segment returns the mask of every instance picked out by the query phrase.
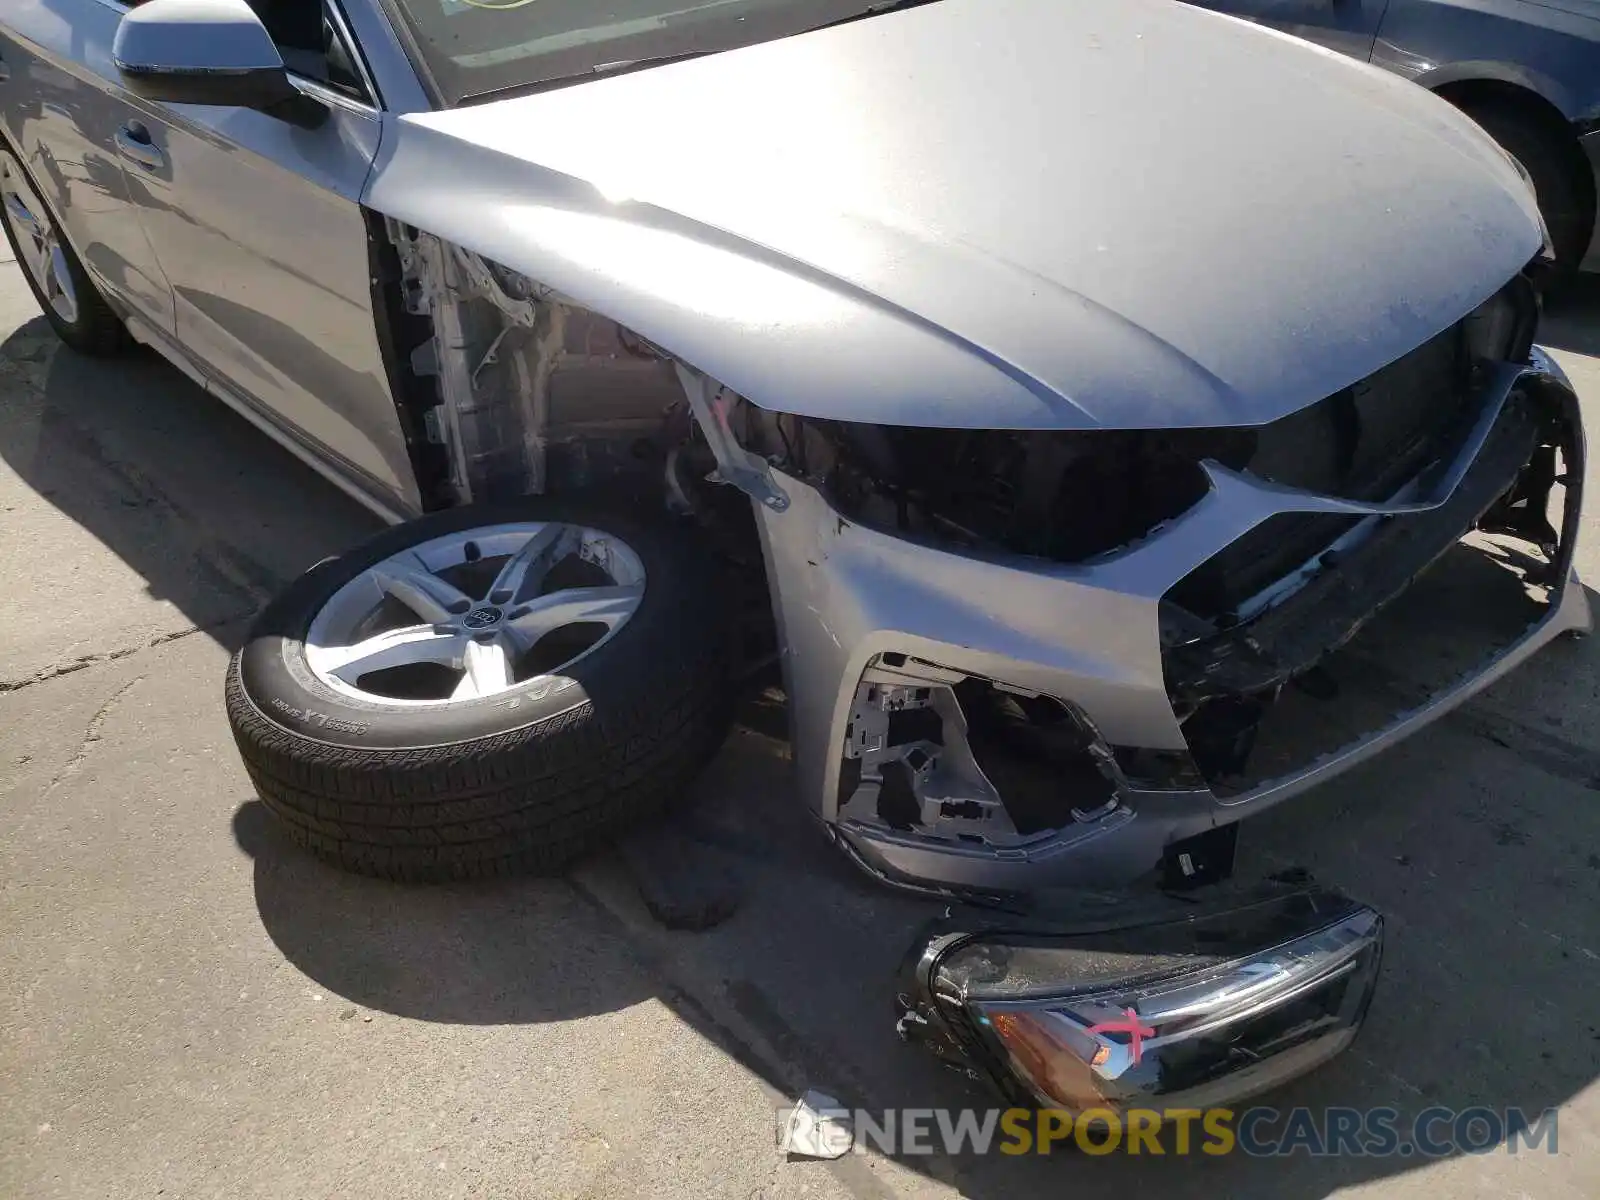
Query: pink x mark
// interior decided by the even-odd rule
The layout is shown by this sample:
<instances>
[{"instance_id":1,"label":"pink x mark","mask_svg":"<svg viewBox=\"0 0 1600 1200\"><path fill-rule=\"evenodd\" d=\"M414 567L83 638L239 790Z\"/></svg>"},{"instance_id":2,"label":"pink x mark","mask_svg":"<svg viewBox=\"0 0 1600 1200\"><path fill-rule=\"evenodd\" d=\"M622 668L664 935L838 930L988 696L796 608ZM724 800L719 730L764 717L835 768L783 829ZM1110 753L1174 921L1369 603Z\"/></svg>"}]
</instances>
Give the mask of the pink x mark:
<instances>
[{"instance_id":1,"label":"pink x mark","mask_svg":"<svg viewBox=\"0 0 1600 1200\"><path fill-rule=\"evenodd\" d=\"M1142 1039L1155 1036L1156 1032L1153 1027L1142 1024L1136 1012L1131 1006L1124 1010L1124 1020L1115 1020L1099 1022L1089 1027L1086 1032L1090 1034L1119 1032L1128 1034L1134 1064L1138 1064L1142 1057Z\"/></svg>"}]
</instances>

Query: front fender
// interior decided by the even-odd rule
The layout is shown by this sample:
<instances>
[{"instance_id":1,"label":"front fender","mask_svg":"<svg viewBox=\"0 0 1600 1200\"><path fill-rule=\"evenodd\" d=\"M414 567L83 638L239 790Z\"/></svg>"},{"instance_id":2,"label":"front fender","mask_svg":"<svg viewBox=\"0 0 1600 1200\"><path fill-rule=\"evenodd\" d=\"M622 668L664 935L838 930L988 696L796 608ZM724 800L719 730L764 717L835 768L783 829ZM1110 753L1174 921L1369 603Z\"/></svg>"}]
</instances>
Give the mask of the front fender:
<instances>
[{"instance_id":1,"label":"front fender","mask_svg":"<svg viewBox=\"0 0 1600 1200\"><path fill-rule=\"evenodd\" d=\"M964 426L978 413L988 427L1085 427L1093 423L1069 401L1044 389L1026 387L980 349L915 315L791 259L659 207L608 196L592 183L449 136L422 123L390 117L363 203L380 213L452 241L604 314L765 408L812 413L870 396L874 419L890 424Z\"/></svg>"}]
</instances>

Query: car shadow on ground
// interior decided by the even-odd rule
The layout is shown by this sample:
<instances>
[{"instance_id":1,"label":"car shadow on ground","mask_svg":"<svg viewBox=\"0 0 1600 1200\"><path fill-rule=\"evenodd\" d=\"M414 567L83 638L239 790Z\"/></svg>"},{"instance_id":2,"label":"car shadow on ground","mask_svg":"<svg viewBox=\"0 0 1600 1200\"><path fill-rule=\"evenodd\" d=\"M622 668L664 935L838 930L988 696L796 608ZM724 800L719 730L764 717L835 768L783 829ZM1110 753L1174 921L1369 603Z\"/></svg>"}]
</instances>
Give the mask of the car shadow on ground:
<instances>
[{"instance_id":1,"label":"car shadow on ground","mask_svg":"<svg viewBox=\"0 0 1600 1200\"><path fill-rule=\"evenodd\" d=\"M25 484L118 556L143 579L149 598L174 605L194 625L225 641L240 635L240 620L314 561L344 549L382 527L379 521L153 353L136 347L112 359L90 359L63 348L42 316L17 327L0 345L0 381L9 399L0 415L0 456Z\"/></svg>"},{"instance_id":2,"label":"car shadow on ground","mask_svg":"<svg viewBox=\"0 0 1600 1200\"><path fill-rule=\"evenodd\" d=\"M415 889L340 874L296 850L257 800L243 803L233 820L236 840L254 859L256 899L266 930L286 956L321 985L359 1005L423 1020L470 1024L560 1021L613 1011L655 997L786 1096L812 1085L865 1109L993 1106L988 1093L895 1038L891 1001L898 960L938 905L886 891L848 866L789 797L787 744L770 735L772 694L748 701L742 719L676 823L701 871L735 878L743 900L731 920L703 933L668 933L641 911L619 858L605 854L561 879ZM1600 784L1600 753L1563 738L1554 700L1550 711L1464 710L1378 761L1248 825L1241 875L1299 866L1376 904L1390 925L1384 980L1367 1031L1341 1060L1263 1101L1275 1107L1393 1107L1410 1116L1427 1106L1520 1108L1531 1116L1567 1101L1600 1076L1600 1025L1589 1002L1600 935L1591 916L1600 900L1600 839L1591 801ZM976 1197L1143 1194L1314 1197L1424 1165L1422 1157L1115 1157L1094 1159L1068 1150L1048 1157L901 1157L903 1164ZM1568 684L1600 678L1600 640L1558 642L1538 659L1553 696ZM1438 762L1477 783L1440 796ZM1509 795L1504 789L1537 777L1539 795Z\"/></svg>"}]
</instances>

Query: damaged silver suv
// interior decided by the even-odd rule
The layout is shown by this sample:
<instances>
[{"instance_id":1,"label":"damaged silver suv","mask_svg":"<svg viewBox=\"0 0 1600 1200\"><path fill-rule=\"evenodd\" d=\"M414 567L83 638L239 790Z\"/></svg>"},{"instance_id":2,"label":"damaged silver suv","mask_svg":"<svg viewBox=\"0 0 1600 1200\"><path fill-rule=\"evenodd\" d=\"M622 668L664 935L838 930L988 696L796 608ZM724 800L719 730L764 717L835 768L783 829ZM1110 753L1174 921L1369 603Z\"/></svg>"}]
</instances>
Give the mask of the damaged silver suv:
<instances>
[{"instance_id":1,"label":"damaged silver suv","mask_svg":"<svg viewBox=\"0 0 1600 1200\"><path fill-rule=\"evenodd\" d=\"M1434 719L1590 616L1571 569L1584 447L1573 390L1533 344L1547 243L1529 185L1510 158L1444 102L1376 71L1205 12L1155 1L618 0L600 25L588 3L426 0L64 0L10 7L0 23L4 225L54 328L85 353L148 344L396 525L378 539L314 568L266 611L227 675L227 709L252 780L301 845L344 867L409 881L555 867L678 794L726 731L745 598L755 598L783 667L800 799L844 853L883 882L964 903L912 953L900 1027L1033 1103L1220 1102L1308 1068L1348 1042L1372 992L1381 922L1371 910L1302 882L1189 902L1161 892L1226 875L1235 823L1357 762Z\"/></svg>"}]
</instances>

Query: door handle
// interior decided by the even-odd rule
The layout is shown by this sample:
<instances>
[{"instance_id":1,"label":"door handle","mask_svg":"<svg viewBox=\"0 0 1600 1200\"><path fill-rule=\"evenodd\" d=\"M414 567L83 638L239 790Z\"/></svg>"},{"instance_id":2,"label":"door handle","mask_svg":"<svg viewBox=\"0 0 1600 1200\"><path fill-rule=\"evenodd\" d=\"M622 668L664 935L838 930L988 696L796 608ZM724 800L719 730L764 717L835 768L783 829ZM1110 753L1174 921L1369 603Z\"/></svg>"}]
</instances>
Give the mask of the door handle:
<instances>
[{"instance_id":1,"label":"door handle","mask_svg":"<svg viewBox=\"0 0 1600 1200\"><path fill-rule=\"evenodd\" d=\"M166 158L162 151L154 145L147 129L136 121L119 128L115 138L118 151L123 157L136 163L148 170L155 171L162 169L166 163Z\"/></svg>"}]
</instances>

